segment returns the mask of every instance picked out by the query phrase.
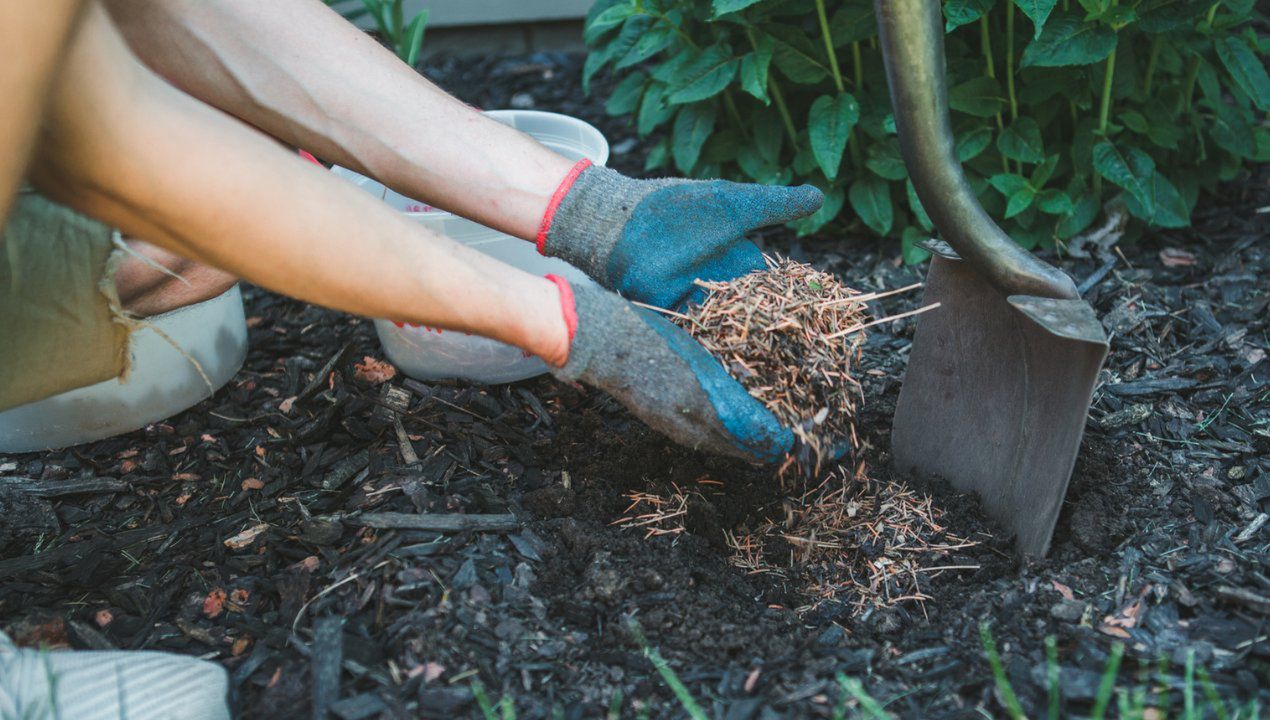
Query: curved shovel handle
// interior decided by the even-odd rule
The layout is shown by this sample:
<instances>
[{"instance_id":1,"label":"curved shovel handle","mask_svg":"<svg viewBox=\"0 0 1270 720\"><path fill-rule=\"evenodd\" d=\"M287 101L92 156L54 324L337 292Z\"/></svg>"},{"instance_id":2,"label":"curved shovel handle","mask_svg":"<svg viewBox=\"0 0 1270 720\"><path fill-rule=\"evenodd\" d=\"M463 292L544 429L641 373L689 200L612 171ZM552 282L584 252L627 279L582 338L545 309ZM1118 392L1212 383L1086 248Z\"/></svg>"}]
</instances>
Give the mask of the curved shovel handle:
<instances>
[{"instance_id":1,"label":"curved shovel handle","mask_svg":"<svg viewBox=\"0 0 1270 720\"><path fill-rule=\"evenodd\" d=\"M1080 297L1071 278L1017 245L985 212L967 181L955 153L955 145L949 121L945 68L942 13L939 0L875 0L882 50L902 154L917 195L941 235L969 265L1004 294L1076 299Z\"/></svg>"}]
</instances>

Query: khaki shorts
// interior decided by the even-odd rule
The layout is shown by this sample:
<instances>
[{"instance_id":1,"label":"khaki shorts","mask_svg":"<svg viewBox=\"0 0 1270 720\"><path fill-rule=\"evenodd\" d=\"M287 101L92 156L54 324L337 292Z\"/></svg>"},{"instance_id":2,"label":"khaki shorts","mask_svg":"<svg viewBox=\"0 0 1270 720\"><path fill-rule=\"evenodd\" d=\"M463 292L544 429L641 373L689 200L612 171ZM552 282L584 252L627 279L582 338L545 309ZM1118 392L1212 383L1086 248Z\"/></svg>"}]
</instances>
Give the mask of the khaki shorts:
<instances>
[{"instance_id":1,"label":"khaki shorts","mask_svg":"<svg viewBox=\"0 0 1270 720\"><path fill-rule=\"evenodd\" d=\"M117 233L112 228L58 204L26 188L16 198L0 238L0 411L79 387L127 375L129 361L128 338L136 322L124 315L114 283L114 273L124 254L117 247Z\"/></svg>"}]
</instances>

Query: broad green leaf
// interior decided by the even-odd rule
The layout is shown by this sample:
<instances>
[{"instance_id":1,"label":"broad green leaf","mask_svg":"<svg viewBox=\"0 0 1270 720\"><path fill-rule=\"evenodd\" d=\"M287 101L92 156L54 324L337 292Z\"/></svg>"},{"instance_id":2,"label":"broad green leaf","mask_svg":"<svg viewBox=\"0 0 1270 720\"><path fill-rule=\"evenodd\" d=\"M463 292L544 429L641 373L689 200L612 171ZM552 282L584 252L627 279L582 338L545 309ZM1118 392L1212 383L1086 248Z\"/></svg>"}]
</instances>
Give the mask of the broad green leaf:
<instances>
[{"instance_id":1,"label":"broad green leaf","mask_svg":"<svg viewBox=\"0 0 1270 720\"><path fill-rule=\"evenodd\" d=\"M1188 206L1176 188L1167 178L1157 171L1152 171L1144 184L1150 202L1144 205L1131 195L1125 199L1127 209L1135 216L1145 220L1154 226L1168 228L1178 228L1190 226L1190 214Z\"/></svg>"},{"instance_id":2,"label":"broad green leaf","mask_svg":"<svg viewBox=\"0 0 1270 720\"><path fill-rule=\"evenodd\" d=\"M909 207L918 223L925 231L929 232L933 230L933 223L917 195L911 179L906 179L905 183L906 187L906 191Z\"/></svg>"},{"instance_id":3,"label":"broad green leaf","mask_svg":"<svg viewBox=\"0 0 1270 720\"><path fill-rule=\"evenodd\" d=\"M892 138L882 141L873 143L867 148L865 164L873 172L886 180L897 181L905 179L907 175L907 170L899 150L898 142Z\"/></svg>"},{"instance_id":4,"label":"broad green leaf","mask_svg":"<svg viewBox=\"0 0 1270 720\"><path fill-rule=\"evenodd\" d=\"M978 156L991 144L993 133L992 129L986 125L982 125L968 132L958 135L956 139L956 153L959 161L966 162Z\"/></svg>"},{"instance_id":5,"label":"broad green leaf","mask_svg":"<svg viewBox=\"0 0 1270 720\"><path fill-rule=\"evenodd\" d=\"M1149 123L1146 133L1148 138L1153 144L1166 149L1178 149L1178 143L1184 135L1182 128L1167 119Z\"/></svg>"},{"instance_id":6,"label":"broad green leaf","mask_svg":"<svg viewBox=\"0 0 1270 720\"><path fill-rule=\"evenodd\" d=\"M665 95L668 89L664 83L653 81L645 93L639 107L637 118L637 131L642 138L670 119L675 114L675 108L665 103Z\"/></svg>"},{"instance_id":7,"label":"broad green leaf","mask_svg":"<svg viewBox=\"0 0 1270 720\"><path fill-rule=\"evenodd\" d=\"M761 0L713 0L712 5L714 16L717 17L729 13L736 12L759 2Z\"/></svg>"},{"instance_id":8,"label":"broad green leaf","mask_svg":"<svg viewBox=\"0 0 1270 720\"><path fill-rule=\"evenodd\" d=\"M1155 34L1177 30L1189 26L1206 11L1211 4L1208 0L1145 0L1138 7L1139 22L1136 27L1146 33Z\"/></svg>"},{"instance_id":9,"label":"broad green leaf","mask_svg":"<svg viewBox=\"0 0 1270 720\"><path fill-rule=\"evenodd\" d=\"M1120 113L1117 117L1122 125L1133 132L1139 134L1147 134L1150 129L1150 124L1142 114L1134 110L1131 110Z\"/></svg>"},{"instance_id":10,"label":"broad green leaf","mask_svg":"<svg viewBox=\"0 0 1270 720\"><path fill-rule=\"evenodd\" d=\"M943 5L943 13L946 21L945 32L950 32L958 27L975 22L995 5L995 0L947 0Z\"/></svg>"},{"instance_id":11,"label":"broad green leaf","mask_svg":"<svg viewBox=\"0 0 1270 720\"><path fill-rule=\"evenodd\" d=\"M825 198L821 208L814 213L791 224L799 236L807 235L818 231L835 218L841 211L845 202L843 190L837 185L825 192Z\"/></svg>"},{"instance_id":12,"label":"broad green leaf","mask_svg":"<svg viewBox=\"0 0 1270 720\"><path fill-rule=\"evenodd\" d=\"M737 164L748 177L756 183L771 185L788 183L792 176L789 171L765 160L756 148L751 145L741 146L737 152L736 159Z\"/></svg>"},{"instance_id":13,"label":"broad green leaf","mask_svg":"<svg viewBox=\"0 0 1270 720\"><path fill-rule=\"evenodd\" d=\"M1143 183L1144 178L1135 173L1124 153L1109 141L1103 140L1094 145L1092 152L1094 168L1100 175L1123 189L1142 204L1148 216L1153 210L1150 197Z\"/></svg>"},{"instance_id":14,"label":"broad green leaf","mask_svg":"<svg viewBox=\"0 0 1270 720\"><path fill-rule=\"evenodd\" d=\"M645 171L660 169L664 167L670 159L669 142L669 138L662 138L650 149L645 161L644 168Z\"/></svg>"},{"instance_id":15,"label":"broad green leaf","mask_svg":"<svg viewBox=\"0 0 1270 720\"><path fill-rule=\"evenodd\" d=\"M684 65L690 61L696 59L696 53L689 51L675 52L667 59L652 70L651 74L654 79L664 83L669 86L673 84L674 79Z\"/></svg>"},{"instance_id":16,"label":"broad green leaf","mask_svg":"<svg viewBox=\"0 0 1270 720\"><path fill-rule=\"evenodd\" d=\"M829 20L830 37L834 47L839 47L871 38L877 34L877 26L872 2L868 0L845 0Z\"/></svg>"},{"instance_id":17,"label":"broad green leaf","mask_svg":"<svg viewBox=\"0 0 1270 720\"><path fill-rule=\"evenodd\" d=\"M716 120L716 110L713 103L704 102L686 106L679 112L674 121L672 135L672 154L676 166L681 173L689 174L696 165L705 142L713 132Z\"/></svg>"},{"instance_id":18,"label":"broad green leaf","mask_svg":"<svg viewBox=\"0 0 1270 720\"><path fill-rule=\"evenodd\" d=\"M1265 68L1264 59L1259 59L1241 38L1228 36L1217 40L1214 45L1220 60L1240 89L1252 99L1258 109L1265 111L1270 105L1270 79Z\"/></svg>"},{"instance_id":19,"label":"broad green leaf","mask_svg":"<svg viewBox=\"0 0 1270 720\"><path fill-rule=\"evenodd\" d=\"M901 237L901 250L903 262L907 265L914 265L926 261L930 256L930 252L919 244L930 239L929 234L909 225L904 230Z\"/></svg>"},{"instance_id":20,"label":"broad green leaf","mask_svg":"<svg viewBox=\"0 0 1270 720\"><path fill-rule=\"evenodd\" d=\"M978 117L991 117L1001 110L1003 103L1001 90L997 80L985 75L973 79L953 87L948 91L948 99L950 107L954 110Z\"/></svg>"},{"instance_id":21,"label":"broad green leaf","mask_svg":"<svg viewBox=\"0 0 1270 720\"><path fill-rule=\"evenodd\" d=\"M673 29L664 23L659 23L644 34L624 56L615 64L615 68L620 70L642 62L668 47L676 37Z\"/></svg>"},{"instance_id":22,"label":"broad green leaf","mask_svg":"<svg viewBox=\"0 0 1270 720\"><path fill-rule=\"evenodd\" d=\"M1033 188L1039 189L1043 188L1050 179L1059 162L1059 155L1055 154L1049 156L1035 168L1029 180Z\"/></svg>"},{"instance_id":23,"label":"broad green leaf","mask_svg":"<svg viewBox=\"0 0 1270 720\"><path fill-rule=\"evenodd\" d=\"M585 94L590 94L590 81L597 72L611 62L612 57L611 44L603 49L589 53L584 63L582 75L582 89Z\"/></svg>"},{"instance_id":24,"label":"broad green leaf","mask_svg":"<svg viewBox=\"0 0 1270 720\"><path fill-rule=\"evenodd\" d=\"M1256 138L1248 119L1240 109L1222 102L1216 106L1216 115L1209 129L1209 135L1219 147L1240 158L1252 159L1256 153Z\"/></svg>"},{"instance_id":25,"label":"broad green leaf","mask_svg":"<svg viewBox=\"0 0 1270 720\"><path fill-rule=\"evenodd\" d=\"M1036 192L1030 187L1024 187L1009 197L1005 214L1005 219L1013 218L1028 209L1031 205L1036 196Z\"/></svg>"},{"instance_id":26,"label":"broad green leaf","mask_svg":"<svg viewBox=\"0 0 1270 720\"><path fill-rule=\"evenodd\" d=\"M675 75L668 101L672 104L680 104L698 102L714 96L726 88L736 74L739 63L732 55L731 50L726 45L716 44L704 50L693 59L684 64Z\"/></svg>"},{"instance_id":27,"label":"broad green leaf","mask_svg":"<svg viewBox=\"0 0 1270 720\"><path fill-rule=\"evenodd\" d=\"M878 235L886 236L890 231L893 223L893 212L888 183L870 174L864 174L850 185L848 195L851 206L863 222Z\"/></svg>"},{"instance_id":28,"label":"broad green leaf","mask_svg":"<svg viewBox=\"0 0 1270 720\"><path fill-rule=\"evenodd\" d=\"M1106 59L1116 47L1117 37L1113 30L1095 22L1086 22L1076 15L1062 15L1052 19L1045 27L1040 37L1030 42L1023 54L1020 67L1038 66L1049 67L1076 65L1089 65Z\"/></svg>"},{"instance_id":29,"label":"broad green leaf","mask_svg":"<svg viewBox=\"0 0 1270 720\"><path fill-rule=\"evenodd\" d=\"M763 36L757 41L755 50L747 54L742 58L740 66L740 77L742 89L749 94L766 104L770 102L767 91L769 70L775 44L775 40L769 36Z\"/></svg>"},{"instance_id":30,"label":"broad green leaf","mask_svg":"<svg viewBox=\"0 0 1270 720\"><path fill-rule=\"evenodd\" d=\"M1112 5L1103 12L1098 19L1101 24L1115 30L1119 30L1135 21L1137 16L1134 7L1127 5Z\"/></svg>"},{"instance_id":31,"label":"broad green leaf","mask_svg":"<svg viewBox=\"0 0 1270 720\"><path fill-rule=\"evenodd\" d=\"M780 152L786 136L783 121L777 109L764 109L756 112L753 117L754 125L753 144L765 161L771 164L779 164Z\"/></svg>"},{"instance_id":32,"label":"broad green leaf","mask_svg":"<svg viewBox=\"0 0 1270 720\"><path fill-rule=\"evenodd\" d=\"M1022 116L1017 119L1001 133L997 140L997 149L1008 158L1027 163L1039 163L1045 159L1043 143L1040 129L1035 120L1028 116Z\"/></svg>"},{"instance_id":33,"label":"broad green leaf","mask_svg":"<svg viewBox=\"0 0 1270 720\"><path fill-rule=\"evenodd\" d=\"M1091 192L1085 192L1075 203L1075 207L1072 213L1062 218L1056 227L1056 235L1063 240L1069 239L1082 232L1091 225L1097 216L1100 208L1098 198Z\"/></svg>"},{"instance_id":34,"label":"broad green leaf","mask_svg":"<svg viewBox=\"0 0 1270 720\"><path fill-rule=\"evenodd\" d=\"M609 31L621 26L625 21L636 13L635 3L631 0L623 0L616 3L597 3L593 10L599 9L595 16L588 18L583 34L584 41L588 44L594 43L597 39Z\"/></svg>"},{"instance_id":35,"label":"broad green leaf","mask_svg":"<svg viewBox=\"0 0 1270 720\"><path fill-rule=\"evenodd\" d=\"M823 46L818 50L807 35L797 28L772 25L766 27L776 38L772 61L781 72L791 81L802 84L815 84L826 78L829 72L822 62Z\"/></svg>"},{"instance_id":36,"label":"broad green leaf","mask_svg":"<svg viewBox=\"0 0 1270 720\"><path fill-rule=\"evenodd\" d=\"M1015 4L1034 24L1034 39L1040 37L1045 24L1058 0L1013 0Z\"/></svg>"},{"instance_id":37,"label":"broad green leaf","mask_svg":"<svg viewBox=\"0 0 1270 720\"><path fill-rule=\"evenodd\" d=\"M1022 226L1022 219L1029 213L1025 213L1020 215L1016 222L1020 222L1020 227L1013 230L1010 234L1015 243L1027 250L1031 250L1044 243L1049 242L1052 238L1052 234L1051 230L1043 226L1030 228Z\"/></svg>"},{"instance_id":38,"label":"broad green leaf","mask_svg":"<svg viewBox=\"0 0 1270 720\"><path fill-rule=\"evenodd\" d=\"M628 75L615 87L606 104L605 109L609 115L622 115L634 112L639 105L644 93L647 74L641 71L637 71Z\"/></svg>"},{"instance_id":39,"label":"broad green leaf","mask_svg":"<svg viewBox=\"0 0 1270 720\"><path fill-rule=\"evenodd\" d=\"M701 158L703 162L718 164L734 161L743 143L738 131L732 128L726 127L713 133L706 142L702 149Z\"/></svg>"},{"instance_id":40,"label":"broad green leaf","mask_svg":"<svg viewBox=\"0 0 1270 720\"><path fill-rule=\"evenodd\" d=\"M859 119L859 105L852 95L845 93L834 97L823 95L817 98L811 105L809 116L808 133L811 147L818 164L828 179L832 180L836 178L851 130Z\"/></svg>"},{"instance_id":41,"label":"broad green leaf","mask_svg":"<svg viewBox=\"0 0 1270 720\"><path fill-rule=\"evenodd\" d=\"M1043 191L1038 195L1036 204L1040 211L1052 215L1065 216L1074 212L1075 207L1069 196L1061 190L1052 188Z\"/></svg>"},{"instance_id":42,"label":"broad green leaf","mask_svg":"<svg viewBox=\"0 0 1270 720\"><path fill-rule=\"evenodd\" d=\"M1002 173L988 177L988 183L1005 197L1008 198L1029 187L1027 179L1019 175L1011 173Z\"/></svg>"}]
</instances>

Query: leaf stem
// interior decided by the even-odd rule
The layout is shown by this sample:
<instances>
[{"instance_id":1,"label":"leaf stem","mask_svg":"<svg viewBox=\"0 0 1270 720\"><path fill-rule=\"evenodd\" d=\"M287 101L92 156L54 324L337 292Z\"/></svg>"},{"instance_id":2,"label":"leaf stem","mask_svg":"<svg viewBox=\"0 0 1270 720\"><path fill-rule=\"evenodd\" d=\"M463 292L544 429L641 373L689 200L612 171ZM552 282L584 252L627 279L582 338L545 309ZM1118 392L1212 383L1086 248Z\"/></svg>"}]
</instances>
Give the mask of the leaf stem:
<instances>
[{"instance_id":1,"label":"leaf stem","mask_svg":"<svg viewBox=\"0 0 1270 720\"><path fill-rule=\"evenodd\" d=\"M991 44L991 35L988 20L988 16L986 13L979 18L981 47L985 59L986 73L992 79L996 80L996 74ZM997 111L994 116L999 133L1004 131L1004 125L1001 113ZM1003 172L1009 173L1009 160L1002 154L1002 164Z\"/></svg>"},{"instance_id":2,"label":"leaf stem","mask_svg":"<svg viewBox=\"0 0 1270 720\"><path fill-rule=\"evenodd\" d=\"M1191 59L1191 63L1188 69L1183 94L1183 111L1188 114L1192 111L1192 103L1199 65L1200 59L1198 54Z\"/></svg>"},{"instance_id":3,"label":"leaf stem","mask_svg":"<svg viewBox=\"0 0 1270 720\"><path fill-rule=\"evenodd\" d=\"M860 43L856 41L851 44L852 49L853 69L855 88L858 100L863 90L863 64ZM863 167L863 160L859 145L855 140L856 128L853 127L848 136L848 149L853 165L857 168Z\"/></svg>"},{"instance_id":4,"label":"leaf stem","mask_svg":"<svg viewBox=\"0 0 1270 720\"><path fill-rule=\"evenodd\" d=\"M831 38L824 0L815 0L815 4L822 38L832 74L838 93L842 94L846 91Z\"/></svg>"},{"instance_id":5,"label":"leaf stem","mask_svg":"<svg viewBox=\"0 0 1270 720\"><path fill-rule=\"evenodd\" d=\"M1116 59L1116 50L1113 49L1107 59L1101 98L1099 117L1098 134L1105 139L1111 103L1111 97ZM1101 175L1095 172L1093 191L1101 203Z\"/></svg>"},{"instance_id":6,"label":"leaf stem","mask_svg":"<svg viewBox=\"0 0 1270 720\"><path fill-rule=\"evenodd\" d=\"M769 89L771 90L773 99L781 116L792 147L796 151L798 150L797 133L779 85L774 78L769 75Z\"/></svg>"},{"instance_id":7,"label":"leaf stem","mask_svg":"<svg viewBox=\"0 0 1270 720\"><path fill-rule=\"evenodd\" d=\"M769 90L780 114L792 147L796 153L798 149L797 133L779 85L774 75L769 72L767 80ZM747 26L745 32L752 49L757 50L758 46L752 27Z\"/></svg>"},{"instance_id":8,"label":"leaf stem","mask_svg":"<svg viewBox=\"0 0 1270 720\"><path fill-rule=\"evenodd\" d=\"M1151 90L1164 35L1162 34L1156 34L1153 39L1143 85L1143 94L1148 100L1150 95Z\"/></svg>"},{"instance_id":9,"label":"leaf stem","mask_svg":"<svg viewBox=\"0 0 1270 720\"><path fill-rule=\"evenodd\" d=\"M1007 82L1008 98L1010 105L1010 115L1012 123L1018 120L1018 107L1015 84L1014 53L1015 25L1015 8L1013 0L1006 0L1006 36L1005 71ZM1023 175L1022 161L1016 159L1016 170L1018 174Z\"/></svg>"}]
</instances>

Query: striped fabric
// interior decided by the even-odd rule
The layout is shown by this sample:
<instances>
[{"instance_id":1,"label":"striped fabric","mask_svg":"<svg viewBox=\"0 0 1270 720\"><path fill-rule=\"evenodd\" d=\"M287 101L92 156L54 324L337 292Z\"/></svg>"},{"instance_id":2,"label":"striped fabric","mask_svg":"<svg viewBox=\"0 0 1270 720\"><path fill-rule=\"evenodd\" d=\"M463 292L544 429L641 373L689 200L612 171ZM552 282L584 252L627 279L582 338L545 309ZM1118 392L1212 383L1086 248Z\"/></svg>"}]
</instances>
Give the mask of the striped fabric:
<instances>
[{"instance_id":1,"label":"striped fabric","mask_svg":"<svg viewBox=\"0 0 1270 720\"><path fill-rule=\"evenodd\" d=\"M227 720L230 716L226 702L227 676L221 667L195 658L157 652L135 651L43 651L16 648L4 634L0 632L0 718L20 718L32 720Z\"/></svg>"}]
</instances>

